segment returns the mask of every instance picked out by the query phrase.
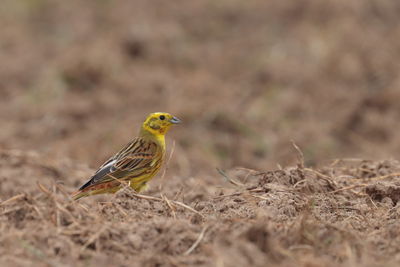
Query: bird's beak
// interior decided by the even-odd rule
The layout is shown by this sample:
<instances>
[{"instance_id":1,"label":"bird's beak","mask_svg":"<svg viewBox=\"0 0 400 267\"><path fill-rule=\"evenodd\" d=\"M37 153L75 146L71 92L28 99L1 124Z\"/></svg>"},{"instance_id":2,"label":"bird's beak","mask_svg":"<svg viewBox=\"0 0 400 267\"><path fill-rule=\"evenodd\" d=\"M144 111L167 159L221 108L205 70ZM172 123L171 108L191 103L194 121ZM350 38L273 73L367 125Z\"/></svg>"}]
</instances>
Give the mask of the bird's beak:
<instances>
[{"instance_id":1,"label":"bird's beak","mask_svg":"<svg viewBox=\"0 0 400 267\"><path fill-rule=\"evenodd\" d=\"M173 124L177 124L181 123L181 120L174 116L175 117L172 117L169 121Z\"/></svg>"}]
</instances>

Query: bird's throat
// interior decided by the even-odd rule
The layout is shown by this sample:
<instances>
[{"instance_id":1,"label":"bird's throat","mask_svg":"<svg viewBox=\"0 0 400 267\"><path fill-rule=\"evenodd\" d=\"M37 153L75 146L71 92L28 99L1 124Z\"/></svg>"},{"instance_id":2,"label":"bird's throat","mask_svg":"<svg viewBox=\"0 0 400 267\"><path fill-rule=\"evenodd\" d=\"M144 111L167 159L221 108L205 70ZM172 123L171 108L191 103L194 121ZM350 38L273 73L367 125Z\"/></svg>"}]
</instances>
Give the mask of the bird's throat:
<instances>
[{"instance_id":1,"label":"bird's throat","mask_svg":"<svg viewBox=\"0 0 400 267\"><path fill-rule=\"evenodd\" d=\"M160 145L163 149L164 151L165 147L165 137L164 133L161 133L156 130L150 130L142 128L140 132L140 137L145 138L149 140L153 141Z\"/></svg>"}]
</instances>

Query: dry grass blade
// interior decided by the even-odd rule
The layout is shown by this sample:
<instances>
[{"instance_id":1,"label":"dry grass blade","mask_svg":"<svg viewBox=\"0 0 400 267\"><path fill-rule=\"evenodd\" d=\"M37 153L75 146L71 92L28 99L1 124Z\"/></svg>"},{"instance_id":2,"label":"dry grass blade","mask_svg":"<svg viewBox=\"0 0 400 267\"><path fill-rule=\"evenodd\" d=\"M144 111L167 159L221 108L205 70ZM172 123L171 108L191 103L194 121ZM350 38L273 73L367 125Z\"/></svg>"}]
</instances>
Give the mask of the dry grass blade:
<instances>
[{"instance_id":1,"label":"dry grass blade","mask_svg":"<svg viewBox=\"0 0 400 267\"><path fill-rule=\"evenodd\" d=\"M360 162L365 161L365 159L357 158L336 158L338 159L333 159L334 163L337 163L335 164L342 162Z\"/></svg>"},{"instance_id":2,"label":"dry grass blade","mask_svg":"<svg viewBox=\"0 0 400 267\"><path fill-rule=\"evenodd\" d=\"M269 200L269 199L263 196L253 195L255 194L249 194L253 197L258 198L264 200Z\"/></svg>"},{"instance_id":3,"label":"dry grass blade","mask_svg":"<svg viewBox=\"0 0 400 267\"><path fill-rule=\"evenodd\" d=\"M101 229L92 235L87 241L81 248L80 251L82 252L92 243L101 236L102 233L106 230L107 230L108 226L107 225L103 225Z\"/></svg>"},{"instance_id":4,"label":"dry grass blade","mask_svg":"<svg viewBox=\"0 0 400 267\"><path fill-rule=\"evenodd\" d=\"M167 200L169 201L171 205L179 206L199 215L202 217L204 216L202 214L191 207L181 202L172 200ZM156 197L143 195L135 193L132 192L131 194L136 197L142 199L161 202L165 201L164 199Z\"/></svg>"},{"instance_id":5,"label":"dry grass blade","mask_svg":"<svg viewBox=\"0 0 400 267\"><path fill-rule=\"evenodd\" d=\"M51 191L50 191L44 186L38 182L37 181L37 185L40 190L47 195L52 197L53 195Z\"/></svg>"},{"instance_id":6,"label":"dry grass blade","mask_svg":"<svg viewBox=\"0 0 400 267\"><path fill-rule=\"evenodd\" d=\"M360 197L370 196L367 194L362 192L358 192L352 189L350 191L354 194Z\"/></svg>"},{"instance_id":7,"label":"dry grass blade","mask_svg":"<svg viewBox=\"0 0 400 267\"><path fill-rule=\"evenodd\" d=\"M349 190L359 187L365 187L369 185L367 184L355 184L357 185L353 185L346 187L341 188L330 192L330 193L334 194L332 193L337 193L342 191Z\"/></svg>"},{"instance_id":8,"label":"dry grass blade","mask_svg":"<svg viewBox=\"0 0 400 267\"><path fill-rule=\"evenodd\" d=\"M338 186L336 182L330 177L327 175L323 174L320 172L310 168L305 168L304 170L311 172L317 175L317 177L322 179L324 180L330 185L335 188L339 187Z\"/></svg>"},{"instance_id":9,"label":"dry grass blade","mask_svg":"<svg viewBox=\"0 0 400 267\"><path fill-rule=\"evenodd\" d=\"M128 212L127 214L120 205L116 203L113 203L114 205L121 214L123 214L123 216L127 217L128 216Z\"/></svg>"},{"instance_id":10,"label":"dry grass blade","mask_svg":"<svg viewBox=\"0 0 400 267\"><path fill-rule=\"evenodd\" d=\"M75 200L74 205L80 208L85 211L85 212L89 214L90 211L89 208L88 208L82 204L78 202L77 203Z\"/></svg>"},{"instance_id":11,"label":"dry grass blade","mask_svg":"<svg viewBox=\"0 0 400 267\"><path fill-rule=\"evenodd\" d=\"M266 192L266 188L260 188L258 187L254 188L249 188L245 189L242 191L236 192L229 194L217 196L212 199L221 199L229 197L242 195L245 194L249 194L253 196L255 196L250 193L264 193ZM277 192L281 192L294 191L292 190L280 190L282 191L276 190Z\"/></svg>"},{"instance_id":12,"label":"dry grass blade","mask_svg":"<svg viewBox=\"0 0 400 267\"><path fill-rule=\"evenodd\" d=\"M334 167L338 164L340 163L340 159L334 159L332 163L331 162L330 167Z\"/></svg>"},{"instance_id":13,"label":"dry grass blade","mask_svg":"<svg viewBox=\"0 0 400 267\"><path fill-rule=\"evenodd\" d=\"M300 185L305 183L306 181L306 179L302 179L304 180L301 180L297 182L293 185L293 188L296 188Z\"/></svg>"},{"instance_id":14,"label":"dry grass blade","mask_svg":"<svg viewBox=\"0 0 400 267\"><path fill-rule=\"evenodd\" d=\"M52 192L49 190L44 186L38 182L37 181L37 185L40 190L47 195L52 199L56 208L56 217L58 218L56 221L56 223L59 219L58 210L65 214L73 221L76 223L77 223L76 219L73 214L69 211L62 205L61 206L61 201L58 199L56 197L53 192ZM85 209L86 211L88 210L86 209ZM58 224L59 223L55 224L58 225Z\"/></svg>"},{"instance_id":15,"label":"dry grass blade","mask_svg":"<svg viewBox=\"0 0 400 267\"><path fill-rule=\"evenodd\" d=\"M305 164L304 163L304 155L300 148L298 147L294 141L295 140L291 140L291 142L293 146L297 152L298 161L299 161L298 165L300 169L304 169Z\"/></svg>"},{"instance_id":16,"label":"dry grass blade","mask_svg":"<svg viewBox=\"0 0 400 267\"><path fill-rule=\"evenodd\" d=\"M400 176L400 172L396 172L398 173L393 173L381 176L379 176L368 178L360 178L363 180L374 181L383 180L389 178L394 178L396 176Z\"/></svg>"},{"instance_id":17,"label":"dry grass blade","mask_svg":"<svg viewBox=\"0 0 400 267\"><path fill-rule=\"evenodd\" d=\"M208 228L208 226L205 226L202 230L197 240L193 244L183 255L189 255L200 243L204 237L205 235L205 233Z\"/></svg>"},{"instance_id":18,"label":"dry grass blade","mask_svg":"<svg viewBox=\"0 0 400 267\"><path fill-rule=\"evenodd\" d=\"M228 176L222 169L218 168L216 168L217 170L223 177L227 179L227 181L236 186L244 187L243 186L245 185L241 183L237 181L236 181Z\"/></svg>"},{"instance_id":19,"label":"dry grass blade","mask_svg":"<svg viewBox=\"0 0 400 267\"><path fill-rule=\"evenodd\" d=\"M259 173L259 171L253 169L242 167L237 167L234 169L246 171L250 173Z\"/></svg>"},{"instance_id":20,"label":"dry grass blade","mask_svg":"<svg viewBox=\"0 0 400 267\"><path fill-rule=\"evenodd\" d=\"M174 153L175 147L175 141L174 139L172 146L171 151L169 155L165 164L165 166L162 174L160 178L161 181L159 185L159 191L162 191L163 184L166 173L168 169L169 163Z\"/></svg>"},{"instance_id":21,"label":"dry grass blade","mask_svg":"<svg viewBox=\"0 0 400 267\"><path fill-rule=\"evenodd\" d=\"M20 195L16 195L0 203L0 206L3 206L11 203L18 200L23 199L27 196L24 194L18 194Z\"/></svg>"},{"instance_id":22,"label":"dry grass blade","mask_svg":"<svg viewBox=\"0 0 400 267\"><path fill-rule=\"evenodd\" d=\"M236 192L234 193L225 195L221 195L216 197L213 198L215 199L220 199L233 196L237 196L243 194L243 192Z\"/></svg>"},{"instance_id":23,"label":"dry grass blade","mask_svg":"<svg viewBox=\"0 0 400 267\"><path fill-rule=\"evenodd\" d=\"M170 209L174 218L175 219L176 219L176 215L175 210L171 203L168 199L167 197L162 194L161 195L162 199L166 202L167 205Z\"/></svg>"},{"instance_id":24,"label":"dry grass blade","mask_svg":"<svg viewBox=\"0 0 400 267\"><path fill-rule=\"evenodd\" d=\"M203 214L202 214L196 210L189 206L181 202L177 201L175 201L171 202L175 205L179 206L199 215L202 217L204 217Z\"/></svg>"},{"instance_id":25,"label":"dry grass blade","mask_svg":"<svg viewBox=\"0 0 400 267\"><path fill-rule=\"evenodd\" d=\"M153 201L161 201L162 203L163 199L156 197L145 195L140 194L133 192L130 193L130 194L135 197L141 199L143 199Z\"/></svg>"},{"instance_id":26,"label":"dry grass blade","mask_svg":"<svg viewBox=\"0 0 400 267\"><path fill-rule=\"evenodd\" d=\"M56 183L55 185L58 190L64 194L64 196L69 197L70 197L70 195L64 187L60 184L58 184Z\"/></svg>"},{"instance_id":27,"label":"dry grass blade","mask_svg":"<svg viewBox=\"0 0 400 267\"><path fill-rule=\"evenodd\" d=\"M0 216L5 215L12 212L17 211L23 208L21 207L23 206L19 206L3 211L4 212L0 213Z\"/></svg>"},{"instance_id":28,"label":"dry grass blade","mask_svg":"<svg viewBox=\"0 0 400 267\"><path fill-rule=\"evenodd\" d=\"M245 177L243 179L244 183L246 183L248 179L251 175L255 175L259 174L259 171L252 169L242 167L238 167L234 169L245 171L247 171L247 173Z\"/></svg>"}]
</instances>

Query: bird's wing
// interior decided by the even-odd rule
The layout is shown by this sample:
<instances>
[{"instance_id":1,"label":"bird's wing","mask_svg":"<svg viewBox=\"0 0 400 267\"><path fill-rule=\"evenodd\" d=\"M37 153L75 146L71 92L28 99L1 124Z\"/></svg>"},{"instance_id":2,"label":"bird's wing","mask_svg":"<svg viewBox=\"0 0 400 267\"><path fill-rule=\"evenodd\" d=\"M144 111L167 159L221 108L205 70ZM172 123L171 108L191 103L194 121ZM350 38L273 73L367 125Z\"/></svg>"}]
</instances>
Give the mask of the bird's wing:
<instances>
[{"instance_id":1,"label":"bird's wing","mask_svg":"<svg viewBox=\"0 0 400 267\"><path fill-rule=\"evenodd\" d=\"M129 179L144 174L153 165L155 160L160 160L157 156L158 146L156 143L140 138L136 138L125 146L122 150L103 164L90 179L89 181L79 188L80 191L88 187L108 182L114 180L119 179L124 180L129 174Z\"/></svg>"}]
</instances>

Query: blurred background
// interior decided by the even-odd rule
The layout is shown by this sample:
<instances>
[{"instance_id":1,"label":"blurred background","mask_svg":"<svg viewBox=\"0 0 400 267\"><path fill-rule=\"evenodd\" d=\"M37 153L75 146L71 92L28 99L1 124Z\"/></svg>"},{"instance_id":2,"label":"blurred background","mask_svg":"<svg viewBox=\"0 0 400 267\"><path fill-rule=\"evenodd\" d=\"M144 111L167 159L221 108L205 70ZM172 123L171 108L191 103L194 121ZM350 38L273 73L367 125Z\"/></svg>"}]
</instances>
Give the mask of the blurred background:
<instances>
[{"instance_id":1,"label":"blurred background","mask_svg":"<svg viewBox=\"0 0 400 267\"><path fill-rule=\"evenodd\" d=\"M371 159L400 158L400 139L397 131L400 117L400 26L400 2L393 0L269 0L212 0L196 1L132 0L110 1L1 0L0 11L0 148L35 150L49 156L69 157L95 168L137 134L139 126L149 112L168 111L185 121L169 133L169 149L175 139L175 148L169 172L176 175L216 174L215 167L228 168L238 166L263 170L295 163L297 157L290 140L295 141L304 152L307 164L314 165L342 157Z\"/></svg>"}]
</instances>

